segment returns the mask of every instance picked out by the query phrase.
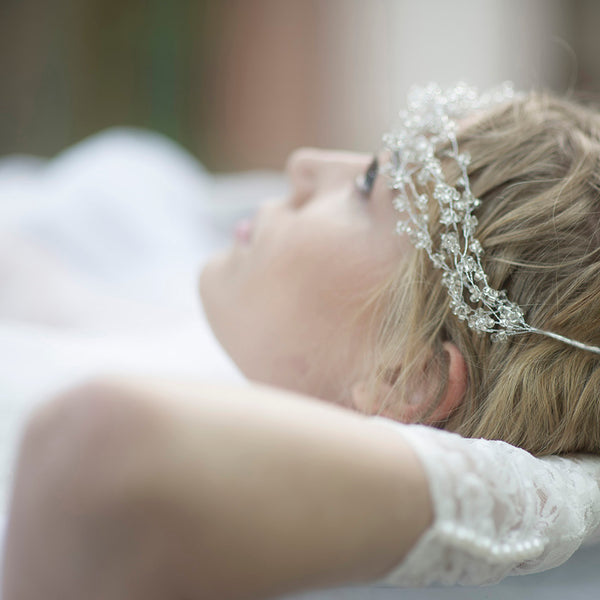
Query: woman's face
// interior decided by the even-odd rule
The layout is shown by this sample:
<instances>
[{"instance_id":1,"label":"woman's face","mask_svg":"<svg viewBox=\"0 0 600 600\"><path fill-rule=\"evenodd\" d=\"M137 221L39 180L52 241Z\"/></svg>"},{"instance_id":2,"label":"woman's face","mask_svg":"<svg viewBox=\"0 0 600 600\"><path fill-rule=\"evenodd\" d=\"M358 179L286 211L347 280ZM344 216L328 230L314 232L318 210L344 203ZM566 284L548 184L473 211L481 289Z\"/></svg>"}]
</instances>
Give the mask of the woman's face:
<instances>
[{"instance_id":1,"label":"woman's face","mask_svg":"<svg viewBox=\"0 0 600 600\"><path fill-rule=\"evenodd\" d=\"M392 204L392 193L379 175L370 190L360 191L355 184L357 176L364 174L372 161L372 156L354 153L301 149L291 155L286 168L291 187L290 196L283 202L265 202L252 221L238 226L233 246L209 261L202 273L200 287L206 314L217 338L247 377L261 382L302 392L345 405L351 405L348 391L364 370L370 337L368 315L360 313L370 292L387 279L411 246L407 238L395 234L395 224L399 216Z\"/></svg>"}]
</instances>

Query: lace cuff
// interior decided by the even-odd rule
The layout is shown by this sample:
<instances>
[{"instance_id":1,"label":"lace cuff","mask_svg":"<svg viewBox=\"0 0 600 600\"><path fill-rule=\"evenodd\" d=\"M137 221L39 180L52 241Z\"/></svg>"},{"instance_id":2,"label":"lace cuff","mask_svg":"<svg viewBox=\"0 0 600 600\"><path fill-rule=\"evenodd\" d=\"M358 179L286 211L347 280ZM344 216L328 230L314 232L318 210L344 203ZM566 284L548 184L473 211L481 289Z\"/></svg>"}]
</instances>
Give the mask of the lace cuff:
<instances>
[{"instance_id":1,"label":"lace cuff","mask_svg":"<svg viewBox=\"0 0 600 600\"><path fill-rule=\"evenodd\" d=\"M424 466L429 482L435 515L433 524L422 536L403 561L379 583L404 587L418 587L434 584L451 585L455 584L476 585L496 583L508 575L536 573L564 563L584 541L593 542L600 539L600 457L589 456L536 458L527 452L500 441L463 438L456 434L420 425L405 425L380 417L374 417L381 425L394 427L410 443Z\"/></svg>"}]
</instances>

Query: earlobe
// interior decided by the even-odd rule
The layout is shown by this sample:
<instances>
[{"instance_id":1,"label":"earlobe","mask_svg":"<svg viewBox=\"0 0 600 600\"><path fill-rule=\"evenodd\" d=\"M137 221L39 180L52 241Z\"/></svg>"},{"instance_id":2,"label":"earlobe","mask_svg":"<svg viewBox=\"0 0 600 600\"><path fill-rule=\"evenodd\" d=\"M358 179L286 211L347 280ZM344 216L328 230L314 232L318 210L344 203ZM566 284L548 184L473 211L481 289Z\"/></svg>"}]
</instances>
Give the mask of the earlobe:
<instances>
[{"instance_id":1,"label":"earlobe","mask_svg":"<svg viewBox=\"0 0 600 600\"><path fill-rule=\"evenodd\" d=\"M429 403L433 401L436 385L431 375L423 377L424 384L411 391L407 398L390 405L394 385L385 381L380 381L371 386L362 381L355 384L351 392L353 408L362 414L377 415L407 423L416 422L426 413ZM454 411L461 403L466 393L467 381L467 371L464 357L456 345L450 342L445 342L442 347L447 357L446 363L447 371L446 386L438 404L432 413L427 419L427 423L432 424L447 420Z\"/></svg>"}]
</instances>

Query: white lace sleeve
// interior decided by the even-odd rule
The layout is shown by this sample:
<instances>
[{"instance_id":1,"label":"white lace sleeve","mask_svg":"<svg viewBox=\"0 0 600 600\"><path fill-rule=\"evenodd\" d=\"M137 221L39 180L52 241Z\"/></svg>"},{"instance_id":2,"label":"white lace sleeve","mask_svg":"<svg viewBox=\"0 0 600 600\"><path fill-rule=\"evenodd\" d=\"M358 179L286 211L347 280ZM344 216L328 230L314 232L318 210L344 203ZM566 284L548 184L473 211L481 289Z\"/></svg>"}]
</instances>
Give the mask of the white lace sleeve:
<instances>
[{"instance_id":1,"label":"white lace sleeve","mask_svg":"<svg viewBox=\"0 0 600 600\"><path fill-rule=\"evenodd\" d=\"M525 574L543 571L565 562L582 543L600 541L600 457L584 456L573 458L550 457L539 459L525 451L503 442L463 438L455 434L424 426L404 425L376 416L375 421L395 428L408 440L423 464L429 481L435 516L432 526L426 531L401 564L386 576L380 583L405 587L418 587L434 584L450 585L454 584L477 585L496 583L508 575Z\"/></svg>"}]
</instances>

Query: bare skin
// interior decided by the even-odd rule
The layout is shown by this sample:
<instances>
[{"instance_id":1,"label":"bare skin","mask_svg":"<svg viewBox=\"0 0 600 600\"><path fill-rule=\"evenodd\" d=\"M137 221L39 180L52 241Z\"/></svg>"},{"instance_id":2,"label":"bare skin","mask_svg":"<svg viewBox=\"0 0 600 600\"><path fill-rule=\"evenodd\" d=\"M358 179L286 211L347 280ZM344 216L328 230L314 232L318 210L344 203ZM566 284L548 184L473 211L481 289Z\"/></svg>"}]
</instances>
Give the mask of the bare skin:
<instances>
[{"instance_id":1,"label":"bare skin","mask_svg":"<svg viewBox=\"0 0 600 600\"><path fill-rule=\"evenodd\" d=\"M417 458L400 434L349 410L271 388L207 386L191 382L156 380L115 379L82 386L40 408L30 421L21 446L8 529L2 596L5 600L96 600L179 598L260 599L291 592L379 579L400 562L434 518L425 475Z\"/></svg>"},{"instance_id":2,"label":"bare skin","mask_svg":"<svg viewBox=\"0 0 600 600\"><path fill-rule=\"evenodd\" d=\"M248 378L346 406L353 406L349 390L373 371L365 359L372 345L370 316L361 312L372 290L382 284L413 249L408 237L394 233L399 216L392 203L393 195L383 176L376 177L367 194L356 187L356 177L365 174L373 157L365 154L304 148L292 152L286 170L290 186L290 194L279 202L265 202L254 217L248 239L239 240L210 260L202 272L200 290L206 315L219 342Z\"/></svg>"}]
</instances>

